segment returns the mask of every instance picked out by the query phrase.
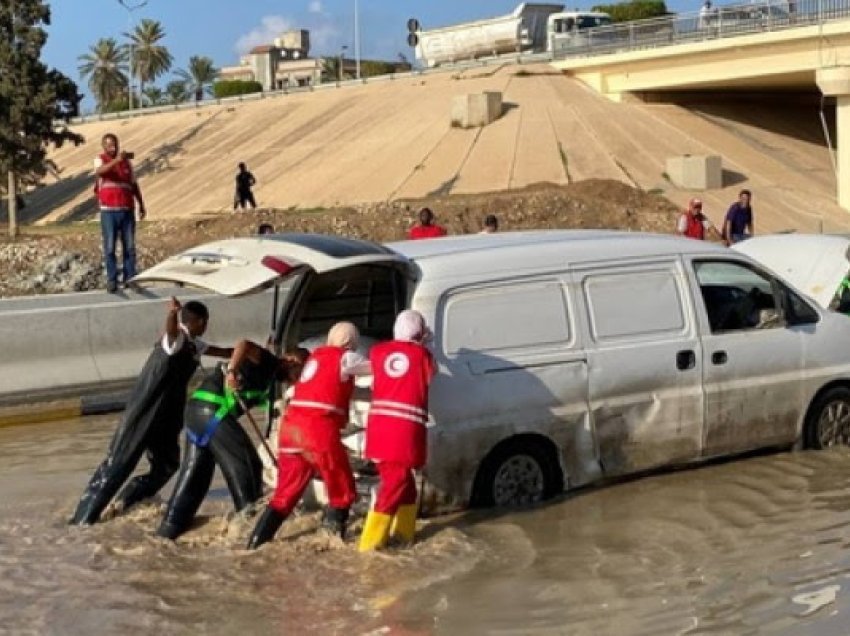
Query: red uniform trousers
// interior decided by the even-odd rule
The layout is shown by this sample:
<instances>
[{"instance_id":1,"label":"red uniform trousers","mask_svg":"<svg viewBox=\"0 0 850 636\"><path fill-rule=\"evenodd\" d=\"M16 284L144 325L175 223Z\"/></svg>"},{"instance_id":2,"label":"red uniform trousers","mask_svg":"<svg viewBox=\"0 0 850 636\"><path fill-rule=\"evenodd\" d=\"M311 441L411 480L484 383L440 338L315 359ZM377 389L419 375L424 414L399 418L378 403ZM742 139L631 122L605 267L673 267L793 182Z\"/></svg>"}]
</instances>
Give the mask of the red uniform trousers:
<instances>
[{"instance_id":1,"label":"red uniform trousers","mask_svg":"<svg viewBox=\"0 0 850 636\"><path fill-rule=\"evenodd\" d=\"M303 495L311 478L317 475L323 480L327 493L330 507L337 509L349 509L356 497L355 484L347 453L340 440L323 451L281 452L278 458L278 478L274 494L268 506L284 515L289 515Z\"/></svg>"},{"instance_id":2,"label":"red uniform trousers","mask_svg":"<svg viewBox=\"0 0 850 636\"><path fill-rule=\"evenodd\" d=\"M380 479L374 509L377 512L389 515L395 515L400 506L416 504L417 498L417 492L413 469L406 465L394 462L379 461L377 467Z\"/></svg>"}]
</instances>

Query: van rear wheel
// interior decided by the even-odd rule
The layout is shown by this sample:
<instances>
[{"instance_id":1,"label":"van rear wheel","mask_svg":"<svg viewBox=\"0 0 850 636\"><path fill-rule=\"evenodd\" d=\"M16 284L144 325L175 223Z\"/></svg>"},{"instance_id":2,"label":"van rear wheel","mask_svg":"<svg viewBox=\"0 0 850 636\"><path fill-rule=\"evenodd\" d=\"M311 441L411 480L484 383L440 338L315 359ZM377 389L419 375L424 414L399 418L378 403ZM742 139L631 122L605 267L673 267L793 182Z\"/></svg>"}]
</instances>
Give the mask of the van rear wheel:
<instances>
[{"instance_id":1,"label":"van rear wheel","mask_svg":"<svg viewBox=\"0 0 850 636\"><path fill-rule=\"evenodd\" d=\"M806 418L805 433L805 447L812 449L822 449L834 446L850 446L850 388L844 387L833 387L817 398L813 403Z\"/></svg>"},{"instance_id":2,"label":"van rear wheel","mask_svg":"<svg viewBox=\"0 0 850 636\"><path fill-rule=\"evenodd\" d=\"M554 451L548 448L544 443L528 439L506 442L494 449L482 464L475 481L472 505L479 506L517 507L537 503L558 493L563 489L563 477Z\"/></svg>"}]
</instances>

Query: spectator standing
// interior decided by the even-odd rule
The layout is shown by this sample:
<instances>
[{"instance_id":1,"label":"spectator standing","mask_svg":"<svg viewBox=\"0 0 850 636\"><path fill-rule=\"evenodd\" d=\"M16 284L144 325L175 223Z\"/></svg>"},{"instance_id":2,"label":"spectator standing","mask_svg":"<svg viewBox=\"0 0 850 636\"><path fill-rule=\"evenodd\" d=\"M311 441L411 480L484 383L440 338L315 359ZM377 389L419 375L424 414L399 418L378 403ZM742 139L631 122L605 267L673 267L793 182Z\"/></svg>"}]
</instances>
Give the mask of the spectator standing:
<instances>
[{"instance_id":1,"label":"spectator standing","mask_svg":"<svg viewBox=\"0 0 850 636\"><path fill-rule=\"evenodd\" d=\"M99 206L104 255L107 277L107 293L115 293L118 288L118 275L116 253L116 243L120 240L122 247L122 282L127 286L136 272L135 229L136 225L135 210L135 202L138 201L139 220L144 219L146 212L141 191L135 177L131 161L133 154L121 150L118 138L114 133L106 133L102 139L103 152L94 161L96 179L95 190Z\"/></svg>"},{"instance_id":2,"label":"spectator standing","mask_svg":"<svg viewBox=\"0 0 850 636\"><path fill-rule=\"evenodd\" d=\"M686 211L680 216L677 226L677 231L679 235L698 240L704 240L706 232L712 232L718 240L722 240L721 236L709 219L703 214L702 209L703 205L701 200L694 198L689 201Z\"/></svg>"},{"instance_id":3,"label":"spectator standing","mask_svg":"<svg viewBox=\"0 0 850 636\"><path fill-rule=\"evenodd\" d=\"M238 164L239 171L236 176L236 193L233 207L234 211L240 206L243 210L247 208L247 204L250 204L252 209L256 209L256 204L252 189L256 182L254 175L248 169L243 161Z\"/></svg>"},{"instance_id":4,"label":"spectator standing","mask_svg":"<svg viewBox=\"0 0 850 636\"><path fill-rule=\"evenodd\" d=\"M443 237L447 235L447 230L443 227L434 223L435 218L434 213L427 207L421 209L419 213L419 223L411 228L408 233L408 239L414 240Z\"/></svg>"},{"instance_id":5,"label":"spectator standing","mask_svg":"<svg viewBox=\"0 0 850 636\"><path fill-rule=\"evenodd\" d=\"M740 191L738 201L732 204L728 210L724 221L723 230L723 239L727 245L731 245L752 237L754 234L754 228L753 211L751 205L752 194L750 190L744 189Z\"/></svg>"},{"instance_id":6,"label":"spectator standing","mask_svg":"<svg viewBox=\"0 0 850 636\"><path fill-rule=\"evenodd\" d=\"M490 214L485 217L483 224L483 229L478 233L483 234L487 234L494 233L498 232L498 219L495 214Z\"/></svg>"}]
</instances>

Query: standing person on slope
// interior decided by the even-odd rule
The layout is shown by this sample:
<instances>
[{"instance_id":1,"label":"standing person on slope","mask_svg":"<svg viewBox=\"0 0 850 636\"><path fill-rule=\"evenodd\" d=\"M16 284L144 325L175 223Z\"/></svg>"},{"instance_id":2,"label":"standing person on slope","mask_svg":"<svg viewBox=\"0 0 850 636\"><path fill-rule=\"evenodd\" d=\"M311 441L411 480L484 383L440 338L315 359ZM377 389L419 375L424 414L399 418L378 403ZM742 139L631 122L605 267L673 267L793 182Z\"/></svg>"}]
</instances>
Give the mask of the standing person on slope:
<instances>
[{"instance_id":1,"label":"standing person on slope","mask_svg":"<svg viewBox=\"0 0 850 636\"><path fill-rule=\"evenodd\" d=\"M136 226L135 209L135 202L138 201L139 220L144 219L146 212L140 188L136 180L131 162L133 154L120 150L118 137L112 133L106 133L102 139L103 152L94 161L96 180L95 190L99 206L104 256L107 278L107 293L115 293L118 289L118 274L116 252L116 244L120 240L122 248L122 279L125 286L129 285L131 280L136 274L136 258L135 235Z\"/></svg>"}]
</instances>

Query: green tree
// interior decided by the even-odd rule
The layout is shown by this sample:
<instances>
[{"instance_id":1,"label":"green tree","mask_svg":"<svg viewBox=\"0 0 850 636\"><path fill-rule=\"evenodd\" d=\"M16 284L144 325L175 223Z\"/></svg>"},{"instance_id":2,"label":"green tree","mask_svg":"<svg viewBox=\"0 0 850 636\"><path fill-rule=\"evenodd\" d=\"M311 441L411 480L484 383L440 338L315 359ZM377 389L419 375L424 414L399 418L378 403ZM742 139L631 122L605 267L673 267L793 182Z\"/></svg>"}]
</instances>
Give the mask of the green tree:
<instances>
[{"instance_id":1,"label":"green tree","mask_svg":"<svg viewBox=\"0 0 850 636\"><path fill-rule=\"evenodd\" d=\"M209 94L212 84L215 80L218 74L218 69L216 69L211 58L204 56L190 56L188 68L179 70L175 73L184 83L189 93L194 95L195 102L203 99L205 94Z\"/></svg>"},{"instance_id":2,"label":"green tree","mask_svg":"<svg viewBox=\"0 0 850 636\"><path fill-rule=\"evenodd\" d=\"M185 103L189 97L185 81L180 80L175 80L168 82L165 88L165 95L168 103L175 104Z\"/></svg>"},{"instance_id":3,"label":"green tree","mask_svg":"<svg viewBox=\"0 0 850 636\"><path fill-rule=\"evenodd\" d=\"M123 69L126 62L126 51L119 46L114 38L100 39L87 54L79 56L79 72L84 79L88 77L88 86L97 102L99 112L105 112L110 105L120 99L128 87L128 79Z\"/></svg>"},{"instance_id":4,"label":"green tree","mask_svg":"<svg viewBox=\"0 0 850 636\"><path fill-rule=\"evenodd\" d=\"M133 32L124 35L131 41L125 46L128 57L132 57L132 75L139 78L139 92L144 94L145 84L155 80L172 67L173 58L166 47L159 43L165 36L165 32L160 22L149 19L143 19L137 26Z\"/></svg>"},{"instance_id":5,"label":"green tree","mask_svg":"<svg viewBox=\"0 0 850 636\"><path fill-rule=\"evenodd\" d=\"M614 22L625 22L668 15L667 7L663 0L629 0L631 1L612 4L596 5L591 10L608 13Z\"/></svg>"},{"instance_id":6,"label":"green tree","mask_svg":"<svg viewBox=\"0 0 850 636\"><path fill-rule=\"evenodd\" d=\"M0 4L0 172L8 177L9 216L10 234L15 237L17 230L16 221L12 212L19 184L35 184L42 178L51 164L46 159L47 146L52 144L58 147L69 141L76 144L82 143L83 138L69 129L66 122L77 114L80 97L75 83L55 69L50 69L40 61L40 54L48 36L43 27L50 25L50 12L47 3L42 0L7 0Z\"/></svg>"},{"instance_id":7,"label":"green tree","mask_svg":"<svg viewBox=\"0 0 850 636\"><path fill-rule=\"evenodd\" d=\"M162 104L164 100L164 93L159 87L153 86L148 86L142 92L147 106L156 106Z\"/></svg>"}]
</instances>

